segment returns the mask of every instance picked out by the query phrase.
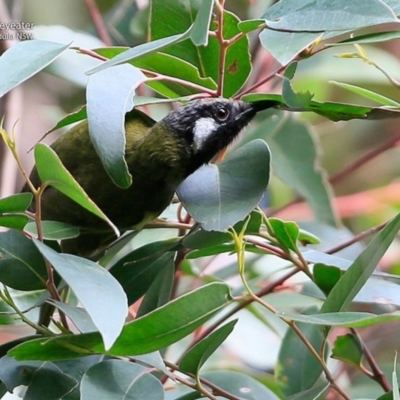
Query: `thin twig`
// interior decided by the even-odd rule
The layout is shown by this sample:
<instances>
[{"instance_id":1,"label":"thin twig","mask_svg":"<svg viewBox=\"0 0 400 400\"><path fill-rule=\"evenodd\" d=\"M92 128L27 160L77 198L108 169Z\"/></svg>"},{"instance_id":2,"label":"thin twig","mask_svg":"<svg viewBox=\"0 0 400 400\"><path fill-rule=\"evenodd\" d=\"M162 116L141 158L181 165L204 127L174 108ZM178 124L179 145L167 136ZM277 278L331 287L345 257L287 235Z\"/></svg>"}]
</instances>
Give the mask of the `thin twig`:
<instances>
[{"instance_id":1,"label":"thin twig","mask_svg":"<svg viewBox=\"0 0 400 400\"><path fill-rule=\"evenodd\" d=\"M382 387L385 392L389 392L392 389L391 386L382 370L379 367L375 359L369 349L366 345L362 338L358 333L356 329L351 328L351 332L356 336L361 344L363 353L372 371L372 373L369 377L378 383Z\"/></svg>"},{"instance_id":2,"label":"thin twig","mask_svg":"<svg viewBox=\"0 0 400 400\"><path fill-rule=\"evenodd\" d=\"M201 383L210 387L216 395L222 396L230 400L239 400L239 398L233 395L221 388L209 381L200 377L199 378ZM217 399L213 396L214 395L205 390L203 386L200 387L196 384L190 382L186 380L183 381L176 376L173 376L178 380L185 384L202 393L207 395L211 399ZM179 371L196 380L196 375L182 371L181 371L178 365L170 362L164 359L164 362L166 366L175 371Z\"/></svg>"},{"instance_id":3,"label":"thin twig","mask_svg":"<svg viewBox=\"0 0 400 400\"><path fill-rule=\"evenodd\" d=\"M109 35L107 30L100 12L95 1L96 0L86 0L86 4L90 14L95 27L99 35L99 38L103 41L106 46L110 46L112 45L112 41Z\"/></svg>"},{"instance_id":4,"label":"thin twig","mask_svg":"<svg viewBox=\"0 0 400 400\"><path fill-rule=\"evenodd\" d=\"M333 254L350 246L355 243L360 241L369 236L380 231L381 230L387 225L389 221L386 221L374 227L360 233L349 240L342 243L326 251L327 254Z\"/></svg>"}]
</instances>

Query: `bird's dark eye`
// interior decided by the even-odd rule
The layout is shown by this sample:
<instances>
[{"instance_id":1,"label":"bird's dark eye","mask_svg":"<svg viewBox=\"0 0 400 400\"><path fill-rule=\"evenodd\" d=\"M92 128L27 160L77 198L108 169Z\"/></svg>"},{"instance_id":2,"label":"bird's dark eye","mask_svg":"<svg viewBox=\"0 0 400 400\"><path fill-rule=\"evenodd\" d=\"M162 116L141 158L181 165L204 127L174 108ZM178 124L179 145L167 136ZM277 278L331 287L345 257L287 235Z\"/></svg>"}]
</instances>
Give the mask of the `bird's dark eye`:
<instances>
[{"instance_id":1,"label":"bird's dark eye","mask_svg":"<svg viewBox=\"0 0 400 400\"><path fill-rule=\"evenodd\" d=\"M221 121L223 121L227 119L229 115L229 110L223 107L219 107L221 108L218 108L215 114L217 119Z\"/></svg>"}]
</instances>

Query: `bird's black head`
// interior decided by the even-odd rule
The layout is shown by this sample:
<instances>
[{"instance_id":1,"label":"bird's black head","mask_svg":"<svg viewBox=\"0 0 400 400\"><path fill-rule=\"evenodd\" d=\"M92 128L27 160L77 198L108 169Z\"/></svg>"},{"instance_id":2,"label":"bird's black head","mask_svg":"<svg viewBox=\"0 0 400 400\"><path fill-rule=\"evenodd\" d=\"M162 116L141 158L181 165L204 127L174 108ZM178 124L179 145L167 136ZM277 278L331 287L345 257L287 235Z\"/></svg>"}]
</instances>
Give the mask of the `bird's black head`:
<instances>
[{"instance_id":1,"label":"bird's black head","mask_svg":"<svg viewBox=\"0 0 400 400\"><path fill-rule=\"evenodd\" d=\"M217 153L228 145L251 120L255 115L257 111L252 104L243 101L218 98L219 99L206 99L194 100L175 110L165 117L163 121L167 126L167 128L181 139L184 139L191 150L193 161L193 165L191 165L192 172L203 164L209 162Z\"/></svg>"}]
</instances>

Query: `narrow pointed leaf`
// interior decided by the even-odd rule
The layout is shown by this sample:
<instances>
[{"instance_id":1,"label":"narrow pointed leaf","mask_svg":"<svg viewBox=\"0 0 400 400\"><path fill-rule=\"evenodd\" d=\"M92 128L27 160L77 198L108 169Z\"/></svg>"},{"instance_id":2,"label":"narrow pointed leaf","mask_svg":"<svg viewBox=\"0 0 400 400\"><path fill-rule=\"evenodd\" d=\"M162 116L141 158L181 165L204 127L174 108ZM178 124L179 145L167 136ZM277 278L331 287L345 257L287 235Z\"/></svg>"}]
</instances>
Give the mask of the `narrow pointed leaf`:
<instances>
[{"instance_id":1,"label":"narrow pointed leaf","mask_svg":"<svg viewBox=\"0 0 400 400\"><path fill-rule=\"evenodd\" d=\"M55 221L41 221L42 229L43 239L48 240L58 240L72 238L79 236L79 228L69 224L61 222ZM33 237L38 238L37 226L35 222L30 222L25 226L24 231L30 233Z\"/></svg>"},{"instance_id":2,"label":"narrow pointed leaf","mask_svg":"<svg viewBox=\"0 0 400 400\"><path fill-rule=\"evenodd\" d=\"M237 320L233 320L213 332L208 336L194 346L184 355L179 364L180 370L187 372L197 375L200 369L211 355L216 351L233 330Z\"/></svg>"},{"instance_id":3,"label":"narrow pointed leaf","mask_svg":"<svg viewBox=\"0 0 400 400\"><path fill-rule=\"evenodd\" d=\"M18 360L53 360L74 358L94 353L107 354L114 356L130 356L146 354L162 349L185 337L203 324L219 311L230 303L231 299L229 287L221 283L212 283L188 293L176 299L144 316L126 324L115 344L106 352L99 333L91 333L79 335L66 335L48 339L48 338L29 341L13 348L8 354Z\"/></svg>"},{"instance_id":4,"label":"narrow pointed leaf","mask_svg":"<svg viewBox=\"0 0 400 400\"><path fill-rule=\"evenodd\" d=\"M106 62L94 68L86 73L91 74L96 73L112 66L116 66L133 60L141 56L155 52L160 51L172 44L181 42L189 37L190 30L186 32L157 40L134 47Z\"/></svg>"},{"instance_id":5,"label":"narrow pointed leaf","mask_svg":"<svg viewBox=\"0 0 400 400\"><path fill-rule=\"evenodd\" d=\"M350 104L327 102L319 102L312 100L310 102L307 106L298 109L294 109L286 105L281 95L271 94L250 94L242 97L244 101L255 102L261 100L270 100L278 102L274 108L295 112L313 112L333 121L346 121L354 119L359 119L376 120L392 118L400 118L400 109L396 107L369 107Z\"/></svg>"},{"instance_id":6,"label":"narrow pointed leaf","mask_svg":"<svg viewBox=\"0 0 400 400\"><path fill-rule=\"evenodd\" d=\"M328 326L339 326L355 328L359 328L396 321L400 319L400 312L396 310L396 312L378 315L364 312L337 312L316 314L310 315L295 314L284 312L286 313L278 313L277 315L299 322L306 324Z\"/></svg>"},{"instance_id":7,"label":"narrow pointed leaf","mask_svg":"<svg viewBox=\"0 0 400 400\"><path fill-rule=\"evenodd\" d=\"M0 58L0 69L2 72L0 76L0 98L12 89L28 79L46 67L67 49L69 45L46 41L36 40L22 41L13 46L3 53Z\"/></svg>"},{"instance_id":8,"label":"narrow pointed leaf","mask_svg":"<svg viewBox=\"0 0 400 400\"><path fill-rule=\"evenodd\" d=\"M11 196L0 199L0 214L4 213L23 212L28 208L32 201L33 197L32 193L19 193Z\"/></svg>"},{"instance_id":9,"label":"narrow pointed leaf","mask_svg":"<svg viewBox=\"0 0 400 400\"><path fill-rule=\"evenodd\" d=\"M94 214L108 223L113 228L117 235L119 235L119 231L108 218L95 204L87 195L82 188L64 166L54 151L47 145L39 143L39 144L35 146L35 158L37 171L43 184L51 185L52 186Z\"/></svg>"},{"instance_id":10,"label":"narrow pointed leaf","mask_svg":"<svg viewBox=\"0 0 400 400\"><path fill-rule=\"evenodd\" d=\"M389 222L383 230L379 232L360 255L356 259L349 268L343 275L331 291L324 304L321 309L321 313L336 312L346 310L362 287L363 287L374 271L378 263L385 253L400 229L400 214L399 214Z\"/></svg>"}]
</instances>

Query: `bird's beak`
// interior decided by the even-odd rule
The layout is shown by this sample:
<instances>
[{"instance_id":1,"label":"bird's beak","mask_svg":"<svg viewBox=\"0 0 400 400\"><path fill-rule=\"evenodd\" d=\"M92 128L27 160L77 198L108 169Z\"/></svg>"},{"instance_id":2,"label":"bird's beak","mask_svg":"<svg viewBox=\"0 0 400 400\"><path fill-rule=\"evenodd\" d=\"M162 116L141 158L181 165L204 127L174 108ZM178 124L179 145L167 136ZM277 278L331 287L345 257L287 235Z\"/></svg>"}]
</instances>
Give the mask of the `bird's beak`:
<instances>
[{"instance_id":1,"label":"bird's beak","mask_svg":"<svg viewBox=\"0 0 400 400\"><path fill-rule=\"evenodd\" d=\"M235 119L236 121L240 121L251 120L255 115L255 114L259 112L273 107L279 105L279 102L278 102L274 100L261 100L255 102L249 103L245 103L245 107L242 112L241 112L237 115Z\"/></svg>"},{"instance_id":2,"label":"bird's beak","mask_svg":"<svg viewBox=\"0 0 400 400\"><path fill-rule=\"evenodd\" d=\"M253 109L256 113L267 109L272 108L280 104L278 101L274 100L261 100L253 102L252 101L251 105Z\"/></svg>"}]
</instances>

